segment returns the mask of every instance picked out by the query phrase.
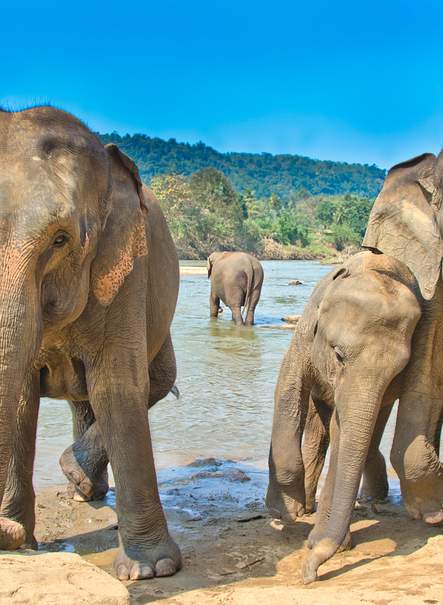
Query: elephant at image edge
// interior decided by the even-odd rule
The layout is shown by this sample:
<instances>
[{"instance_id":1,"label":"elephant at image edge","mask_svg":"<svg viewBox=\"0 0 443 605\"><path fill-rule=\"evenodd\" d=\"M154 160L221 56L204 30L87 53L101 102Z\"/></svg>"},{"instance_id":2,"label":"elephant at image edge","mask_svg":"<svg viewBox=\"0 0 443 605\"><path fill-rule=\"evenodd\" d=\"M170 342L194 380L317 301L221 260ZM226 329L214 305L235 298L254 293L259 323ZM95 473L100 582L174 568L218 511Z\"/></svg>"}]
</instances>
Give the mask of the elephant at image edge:
<instances>
[{"instance_id":1,"label":"elephant at image edge","mask_svg":"<svg viewBox=\"0 0 443 605\"><path fill-rule=\"evenodd\" d=\"M159 497L152 451L147 410L150 394L149 369L157 363L166 378L164 389L168 393L175 381L175 363L169 330L176 304L179 280L178 259L164 218L154 197L142 184L135 164L114 145L105 146L75 117L50 107L38 107L20 112L0 112L0 269L0 499L2 504L0 522L0 548L14 548L24 541L27 545L36 546L33 534L35 518L32 478L39 399L41 395L66 399L86 410L83 430L96 423L115 476L120 548L114 563L119 579L136 579L173 574L181 565L180 551L170 536Z\"/></svg>"},{"instance_id":2,"label":"elephant at image edge","mask_svg":"<svg viewBox=\"0 0 443 605\"><path fill-rule=\"evenodd\" d=\"M421 518L430 525L443 522L443 466L439 459L440 439L443 416L443 389L441 385L443 369L443 284L441 275L443 250L443 151L438 157L428 153L395 166L388 173L383 188L376 201L371 212L363 246L388 254L404 262L416 276L424 299L423 313L413 337L412 354L404 380L391 455L391 462L400 479L402 492L406 507L413 518Z\"/></svg>"},{"instance_id":3,"label":"elephant at image edge","mask_svg":"<svg viewBox=\"0 0 443 605\"><path fill-rule=\"evenodd\" d=\"M275 394L275 404L269 462L270 477L266 505L277 516L295 521L305 510L305 446L312 439L317 444L318 433L312 434L312 410L307 420L309 404L322 408L325 425L330 421L331 441L331 456L326 482L321 494L315 525L308 539L309 552L304 563L302 574L305 584L316 580L318 567L340 548L349 545L349 526L363 470L365 490L370 494L386 487L386 466L378 447L393 403L400 391L402 372L409 360L412 335L421 314L421 297L415 278L404 264L386 255L363 252L355 256L321 280L314 291L295 330L294 335L281 367Z\"/></svg>"},{"instance_id":4,"label":"elephant at image edge","mask_svg":"<svg viewBox=\"0 0 443 605\"><path fill-rule=\"evenodd\" d=\"M254 257L244 252L214 252L207 259L208 277L211 281L210 304L210 317L217 318L220 311L220 300L231 309L233 321L238 325L253 325L255 309L259 302L264 275L262 264ZM241 310L244 306L244 320Z\"/></svg>"}]
</instances>

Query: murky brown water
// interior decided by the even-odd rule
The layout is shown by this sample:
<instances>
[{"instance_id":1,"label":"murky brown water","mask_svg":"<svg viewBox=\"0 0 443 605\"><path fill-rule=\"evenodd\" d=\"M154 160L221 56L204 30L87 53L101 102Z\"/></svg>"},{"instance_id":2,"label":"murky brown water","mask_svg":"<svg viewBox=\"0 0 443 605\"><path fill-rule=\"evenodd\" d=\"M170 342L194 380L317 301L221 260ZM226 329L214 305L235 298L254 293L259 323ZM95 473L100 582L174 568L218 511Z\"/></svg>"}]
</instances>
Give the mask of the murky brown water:
<instances>
[{"instance_id":1,"label":"murky brown water","mask_svg":"<svg viewBox=\"0 0 443 605\"><path fill-rule=\"evenodd\" d=\"M210 457L246 461L261 466L265 465L269 444L273 406L273 392L280 363L292 335L292 330L282 329L281 317L286 314L300 313L318 280L329 271L330 267L307 261L264 261L265 278L261 300L256 312L256 326L251 329L237 329L230 320L230 312L226 310L218 321L211 321L208 317L209 282L204 275L187 275L182 277L179 301L173 327L173 337L178 363L178 386L182 395L178 401L170 395L149 413L157 467L164 468L185 464L199 457ZM71 442L71 419L69 407L65 402L46 399L42 401L39 425L35 480L37 486L63 483L64 479L58 465L58 457ZM391 426L385 436L383 450L388 451L392 433ZM289 286L288 281L297 278L305 283L300 286Z\"/></svg>"}]
</instances>

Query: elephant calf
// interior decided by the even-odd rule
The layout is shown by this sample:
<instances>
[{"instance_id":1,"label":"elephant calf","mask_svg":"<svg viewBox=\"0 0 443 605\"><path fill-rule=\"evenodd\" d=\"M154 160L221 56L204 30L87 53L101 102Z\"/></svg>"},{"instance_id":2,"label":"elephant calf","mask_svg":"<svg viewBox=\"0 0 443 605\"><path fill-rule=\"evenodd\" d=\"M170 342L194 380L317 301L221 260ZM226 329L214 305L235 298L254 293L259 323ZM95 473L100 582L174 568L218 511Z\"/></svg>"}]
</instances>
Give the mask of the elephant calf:
<instances>
[{"instance_id":1,"label":"elephant calf","mask_svg":"<svg viewBox=\"0 0 443 605\"><path fill-rule=\"evenodd\" d=\"M214 252L208 258L208 276L211 280L210 307L210 317L217 318L220 311L220 299L231 309L233 321L238 325L253 325L255 309L259 302L264 275L262 265L254 256L241 252ZM244 320L241 310L244 306Z\"/></svg>"},{"instance_id":2,"label":"elephant calf","mask_svg":"<svg viewBox=\"0 0 443 605\"><path fill-rule=\"evenodd\" d=\"M421 299L415 278L404 264L386 255L362 252L328 275L318 284L297 326L290 346L283 360L275 393L275 405L269 462L270 478L266 504L275 515L294 520L305 512L305 469L326 433L330 416L331 458L325 485L322 491L315 526L308 539L309 553L304 563L302 575L305 583L315 581L318 567L335 553L349 538L349 526L363 470L367 492L377 491L386 484L386 471L383 457L379 451L379 443L391 408L400 391L402 371L410 359L412 334L421 315ZM311 473L306 491L312 491L309 481L316 482L317 476ZM305 429L305 435L302 455L302 437ZM323 431L318 428L323 423Z\"/></svg>"}]
</instances>

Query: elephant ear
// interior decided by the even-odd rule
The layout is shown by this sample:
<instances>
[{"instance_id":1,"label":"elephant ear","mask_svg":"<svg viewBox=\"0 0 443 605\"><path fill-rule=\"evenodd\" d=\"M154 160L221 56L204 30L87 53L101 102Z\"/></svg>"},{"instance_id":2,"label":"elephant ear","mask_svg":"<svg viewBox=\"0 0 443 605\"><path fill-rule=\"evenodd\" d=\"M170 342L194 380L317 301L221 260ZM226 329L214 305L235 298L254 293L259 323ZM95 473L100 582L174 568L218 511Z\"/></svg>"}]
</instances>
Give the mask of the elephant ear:
<instances>
[{"instance_id":1,"label":"elephant ear","mask_svg":"<svg viewBox=\"0 0 443 605\"><path fill-rule=\"evenodd\" d=\"M212 271L214 259L213 258L213 254L211 254L207 259L207 275L208 279L210 278Z\"/></svg>"},{"instance_id":2,"label":"elephant ear","mask_svg":"<svg viewBox=\"0 0 443 605\"><path fill-rule=\"evenodd\" d=\"M371 212L366 233L361 246L387 254L405 263L417 278L423 298L428 299L433 297L438 279L440 275L443 250L438 221L438 216L441 204L441 190L436 179L436 157L432 154L425 154L394 166L388 173L382 190L376 200Z\"/></svg>"},{"instance_id":3,"label":"elephant ear","mask_svg":"<svg viewBox=\"0 0 443 605\"><path fill-rule=\"evenodd\" d=\"M132 160L120 151L116 145L110 144L105 147L109 157L110 167L110 187L109 212L102 232L99 239L97 254L91 270L92 290L98 301L105 306L110 304L128 276L133 269L135 258L148 254L145 220L147 209L143 194L143 185L136 166Z\"/></svg>"}]
</instances>

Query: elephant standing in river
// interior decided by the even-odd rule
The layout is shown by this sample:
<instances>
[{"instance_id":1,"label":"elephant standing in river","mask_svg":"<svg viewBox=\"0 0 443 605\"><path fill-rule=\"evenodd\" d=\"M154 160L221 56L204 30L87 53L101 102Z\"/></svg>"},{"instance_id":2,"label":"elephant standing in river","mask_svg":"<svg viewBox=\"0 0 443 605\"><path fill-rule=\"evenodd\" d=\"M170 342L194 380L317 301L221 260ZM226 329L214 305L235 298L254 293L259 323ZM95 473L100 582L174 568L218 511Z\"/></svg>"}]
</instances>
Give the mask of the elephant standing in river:
<instances>
[{"instance_id":1,"label":"elephant standing in river","mask_svg":"<svg viewBox=\"0 0 443 605\"><path fill-rule=\"evenodd\" d=\"M170 335L170 326L176 304L179 280L178 259L164 217L152 194L143 186L135 164L114 145L104 147L93 133L72 115L50 107L38 107L20 112L0 112L0 502L0 548L19 546L21 540L32 547L36 545L33 533L35 521L32 475L39 400L41 395L66 399L81 409L77 416L76 432L80 440L91 431L100 442L101 451L106 451L115 477L120 548L114 565L120 579L138 579L173 574L181 565L180 551L170 536L159 497L146 406L170 390L175 381L175 361ZM77 449L77 460L81 460L81 449ZM81 486L81 476L73 479Z\"/></svg>"},{"instance_id":2,"label":"elephant standing in river","mask_svg":"<svg viewBox=\"0 0 443 605\"><path fill-rule=\"evenodd\" d=\"M264 275L262 265L254 256L241 252L214 252L208 258L207 264L208 268L208 276L211 280L210 307L210 317L217 318L220 311L220 299L231 309L233 321L238 325L253 325L255 309L259 301ZM241 310L244 306L244 320Z\"/></svg>"},{"instance_id":3,"label":"elephant standing in river","mask_svg":"<svg viewBox=\"0 0 443 605\"><path fill-rule=\"evenodd\" d=\"M423 314L414 334L411 359L403 383L391 456L391 462L400 479L403 498L410 514L415 518L422 518L426 523L435 524L443 522L443 465L439 459L440 437L443 418L443 285L441 274L443 251L443 152L437 157L432 154L425 154L393 167L389 172L382 190L375 203L370 216L363 246L388 254L404 262L416 276L424 299Z\"/></svg>"},{"instance_id":4,"label":"elephant standing in river","mask_svg":"<svg viewBox=\"0 0 443 605\"><path fill-rule=\"evenodd\" d=\"M367 493L386 489L386 466L378 447L392 406L401 389L402 372L410 358L412 334L421 315L421 296L414 276L404 264L386 255L362 252L323 278L314 291L297 326L288 351L283 360L275 393L275 404L269 461L270 477L267 499L267 507L278 517L294 520L305 512L305 459L302 453L302 437L306 426L305 444L311 437L312 426L306 422L307 414L319 418L327 425L331 416L331 458L325 485L322 491L315 526L308 540L310 551L303 568L303 579L306 584L315 580L318 567L349 541L349 526L363 470ZM318 408L317 415L308 409L310 405ZM319 442L317 432L313 437L314 445Z\"/></svg>"}]
</instances>

